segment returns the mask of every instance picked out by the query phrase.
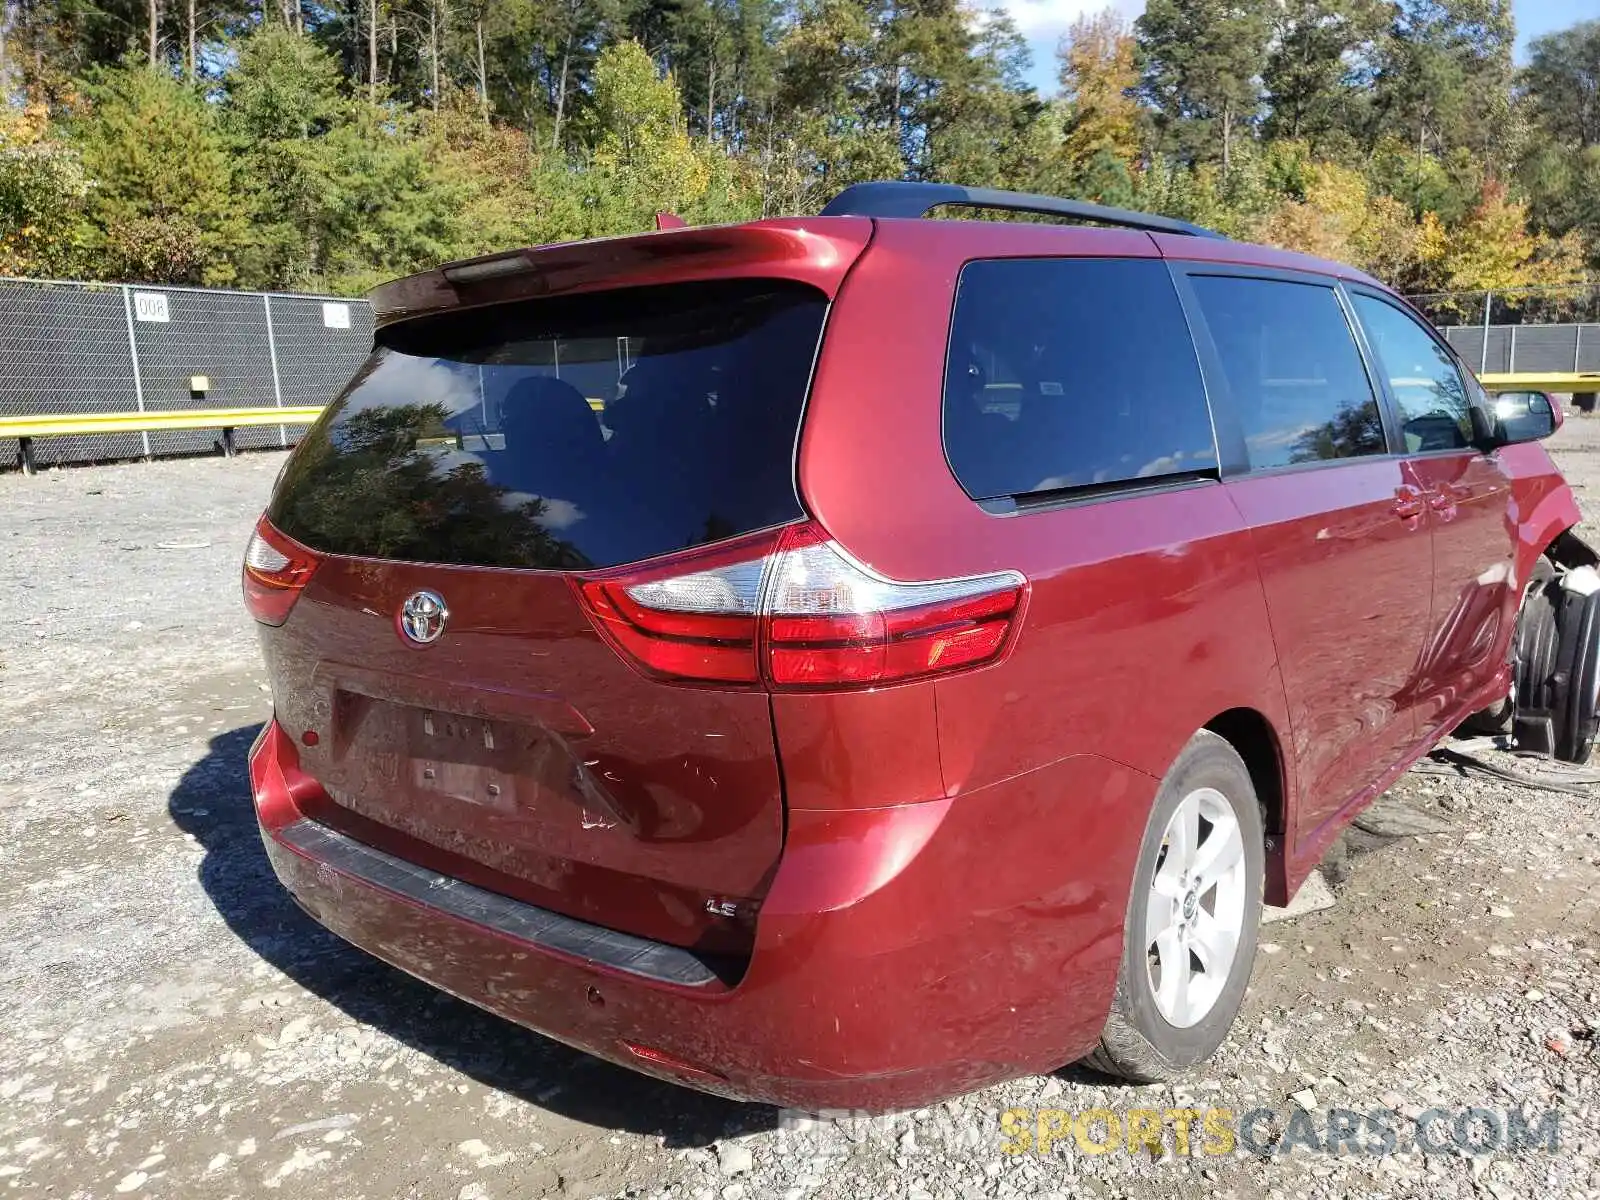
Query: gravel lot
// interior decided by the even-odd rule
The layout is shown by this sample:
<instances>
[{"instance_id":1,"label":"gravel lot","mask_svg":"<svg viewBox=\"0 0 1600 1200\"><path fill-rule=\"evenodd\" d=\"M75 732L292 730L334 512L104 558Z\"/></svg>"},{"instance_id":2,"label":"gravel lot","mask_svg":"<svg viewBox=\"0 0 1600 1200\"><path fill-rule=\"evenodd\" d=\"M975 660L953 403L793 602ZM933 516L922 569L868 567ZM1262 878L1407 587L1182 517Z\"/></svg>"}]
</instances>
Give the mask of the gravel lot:
<instances>
[{"instance_id":1,"label":"gravel lot","mask_svg":"<svg viewBox=\"0 0 1600 1200\"><path fill-rule=\"evenodd\" d=\"M1073 1067L874 1124L841 1118L798 1129L770 1109L724 1103L600 1064L433 991L333 939L299 912L272 880L251 820L243 757L268 708L252 633L237 600L236 561L282 458L263 455L0 476L0 610L8 615L0 645L0 1189L50 1196L236 1196L278 1191L346 1198L660 1197L762 1200L771 1197L1159 1196L1181 1191L1238 1196L1600 1197L1600 794L1537 791L1427 763L1381 801L1390 833L1402 819L1430 832L1402 838L1355 830L1326 866L1336 906L1267 928L1245 1012L1219 1059L1179 1087L1119 1088ZM1328 1108L1392 1108L1411 1118L1431 1107L1560 1112L1560 1145L1476 1155L1419 1152L1403 1118L1396 1153L1200 1154L1182 1154L1169 1124L1166 1154L1086 1153L1070 1135L1048 1152L1006 1153L1002 1112L1101 1108L1271 1108L1286 1129L1297 1109L1323 1134ZM1600 419L1571 420L1556 445L1592 520L1600 519Z\"/></svg>"}]
</instances>

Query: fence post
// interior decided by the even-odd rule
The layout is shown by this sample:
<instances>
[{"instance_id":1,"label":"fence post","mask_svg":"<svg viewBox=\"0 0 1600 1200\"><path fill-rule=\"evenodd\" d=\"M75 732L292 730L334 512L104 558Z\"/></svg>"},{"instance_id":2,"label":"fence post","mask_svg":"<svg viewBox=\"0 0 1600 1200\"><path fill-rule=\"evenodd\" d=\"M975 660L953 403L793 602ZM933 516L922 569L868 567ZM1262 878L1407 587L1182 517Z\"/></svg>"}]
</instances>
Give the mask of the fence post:
<instances>
[{"instance_id":1,"label":"fence post","mask_svg":"<svg viewBox=\"0 0 1600 1200\"><path fill-rule=\"evenodd\" d=\"M1580 368L1581 333L1582 335L1583 322L1580 320L1575 326L1573 372L1578 373Z\"/></svg>"},{"instance_id":2,"label":"fence post","mask_svg":"<svg viewBox=\"0 0 1600 1200\"><path fill-rule=\"evenodd\" d=\"M1515 373L1516 334L1517 332L1517 325L1510 325L1510 342L1508 366L1508 372Z\"/></svg>"},{"instance_id":3,"label":"fence post","mask_svg":"<svg viewBox=\"0 0 1600 1200\"><path fill-rule=\"evenodd\" d=\"M264 306L275 406L279 408L283 407L279 369L275 343L275 332L269 294L263 293L262 297ZM287 447L287 431L285 426L279 425L280 447Z\"/></svg>"},{"instance_id":4,"label":"fence post","mask_svg":"<svg viewBox=\"0 0 1600 1200\"><path fill-rule=\"evenodd\" d=\"M1482 338L1480 356L1480 374L1487 370L1487 355L1490 327L1492 292L1486 290L1482 327Z\"/></svg>"},{"instance_id":5,"label":"fence post","mask_svg":"<svg viewBox=\"0 0 1600 1200\"><path fill-rule=\"evenodd\" d=\"M142 381L142 373L137 348L130 287L122 285L121 289L124 306L129 349L135 387L137 410L143 414L145 408ZM152 458L152 448L148 431L140 431L144 459L148 460Z\"/></svg>"}]
</instances>

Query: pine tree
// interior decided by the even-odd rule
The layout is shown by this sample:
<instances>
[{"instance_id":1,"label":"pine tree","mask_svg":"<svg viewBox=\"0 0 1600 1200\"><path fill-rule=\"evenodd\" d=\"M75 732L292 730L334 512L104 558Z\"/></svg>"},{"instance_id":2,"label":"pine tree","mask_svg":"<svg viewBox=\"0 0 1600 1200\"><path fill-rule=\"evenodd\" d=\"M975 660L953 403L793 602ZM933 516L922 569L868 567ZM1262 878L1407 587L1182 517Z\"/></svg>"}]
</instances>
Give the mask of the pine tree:
<instances>
[{"instance_id":1,"label":"pine tree","mask_svg":"<svg viewBox=\"0 0 1600 1200\"><path fill-rule=\"evenodd\" d=\"M1551 139L1581 149L1600 145L1600 19L1580 22L1568 29L1535 39L1529 47L1530 60L1522 79L1535 120Z\"/></svg>"},{"instance_id":2,"label":"pine tree","mask_svg":"<svg viewBox=\"0 0 1600 1200\"><path fill-rule=\"evenodd\" d=\"M165 72L132 64L99 72L85 87L91 108L76 124L76 138L85 171L95 183L88 196L87 213L95 229L99 273L114 278L157 283L226 284L237 278L235 256L247 237L245 211L234 185L233 167L213 109L195 92Z\"/></svg>"},{"instance_id":3,"label":"pine tree","mask_svg":"<svg viewBox=\"0 0 1600 1200\"><path fill-rule=\"evenodd\" d=\"M1265 136L1307 140L1314 149L1337 134L1350 138L1363 122L1363 102L1373 69L1378 39L1383 32L1385 12L1378 0L1286 0L1272 11L1272 41L1262 76L1270 114L1264 124Z\"/></svg>"},{"instance_id":4,"label":"pine tree","mask_svg":"<svg viewBox=\"0 0 1600 1200\"><path fill-rule=\"evenodd\" d=\"M1251 134L1259 116L1269 33L1267 0L1151 0L1136 24L1139 46L1144 58L1143 94L1155 110L1167 144L1183 156L1201 161L1219 160L1225 173L1231 168L1234 147L1241 138Z\"/></svg>"},{"instance_id":5,"label":"pine tree","mask_svg":"<svg viewBox=\"0 0 1600 1200\"><path fill-rule=\"evenodd\" d=\"M1375 83L1377 118L1372 133L1390 133L1414 146L1419 160L1431 152L1444 157L1459 149L1473 155L1489 175L1507 165L1514 28L1509 0L1401 0L1393 26L1383 40Z\"/></svg>"}]
</instances>

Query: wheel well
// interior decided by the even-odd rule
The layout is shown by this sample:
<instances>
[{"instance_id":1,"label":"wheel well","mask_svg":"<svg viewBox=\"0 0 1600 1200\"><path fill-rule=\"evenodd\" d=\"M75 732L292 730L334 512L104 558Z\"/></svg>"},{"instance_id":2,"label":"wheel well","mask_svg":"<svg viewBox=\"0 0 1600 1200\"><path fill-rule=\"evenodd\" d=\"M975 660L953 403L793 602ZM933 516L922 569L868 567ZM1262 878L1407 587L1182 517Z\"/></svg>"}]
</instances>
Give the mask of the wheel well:
<instances>
[{"instance_id":1,"label":"wheel well","mask_svg":"<svg viewBox=\"0 0 1600 1200\"><path fill-rule=\"evenodd\" d=\"M1250 774L1257 796L1263 807L1264 827L1268 835L1285 833L1284 788L1282 762L1276 735L1269 721L1255 709L1235 708L1222 713L1206 724L1205 728L1228 741L1243 760Z\"/></svg>"},{"instance_id":2,"label":"wheel well","mask_svg":"<svg viewBox=\"0 0 1600 1200\"><path fill-rule=\"evenodd\" d=\"M1568 567L1591 566L1600 565L1600 555L1572 530L1568 529L1560 532L1542 553L1553 562Z\"/></svg>"}]
</instances>

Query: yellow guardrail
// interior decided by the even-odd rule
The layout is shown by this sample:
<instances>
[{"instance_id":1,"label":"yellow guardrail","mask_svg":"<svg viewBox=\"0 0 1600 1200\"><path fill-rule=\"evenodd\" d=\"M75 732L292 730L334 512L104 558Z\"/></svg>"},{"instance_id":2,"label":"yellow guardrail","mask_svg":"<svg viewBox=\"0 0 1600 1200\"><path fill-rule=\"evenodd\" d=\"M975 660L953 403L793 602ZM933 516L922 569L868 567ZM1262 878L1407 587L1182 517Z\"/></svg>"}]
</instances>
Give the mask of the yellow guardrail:
<instances>
[{"instance_id":1,"label":"yellow guardrail","mask_svg":"<svg viewBox=\"0 0 1600 1200\"><path fill-rule=\"evenodd\" d=\"M1582 394L1600 392L1600 373L1554 372L1517 373L1482 373L1477 377L1487 392L1524 390Z\"/></svg>"},{"instance_id":2,"label":"yellow guardrail","mask_svg":"<svg viewBox=\"0 0 1600 1200\"><path fill-rule=\"evenodd\" d=\"M182 431L216 429L221 430L224 453L230 456L234 453L233 430L240 428L313 423L321 414L324 406L217 408L162 411L85 413L0 416L0 438L16 438L18 442L18 462L24 473L32 474L34 469L32 440L43 437L135 432Z\"/></svg>"},{"instance_id":3,"label":"yellow guardrail","mask_svg":"<svg viewBox=\"0 0 1600 1200\"><path fill-rule=\"evenodd\" d=\"M34 472L33 440L42 437L139 432L186 431L220 429L224 453L231 457L234 452L233 431L238 428L315 423L325 409L322 405L303 406L195 409L163 411L138 411L0 416L0 439L18 439L18 464L27 475ZM597 412L604 411L603 399L590 397L587 403Z\"/></svg>"}]
</instances>

